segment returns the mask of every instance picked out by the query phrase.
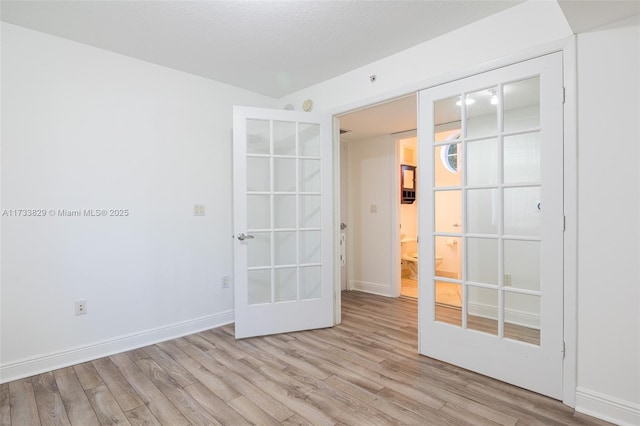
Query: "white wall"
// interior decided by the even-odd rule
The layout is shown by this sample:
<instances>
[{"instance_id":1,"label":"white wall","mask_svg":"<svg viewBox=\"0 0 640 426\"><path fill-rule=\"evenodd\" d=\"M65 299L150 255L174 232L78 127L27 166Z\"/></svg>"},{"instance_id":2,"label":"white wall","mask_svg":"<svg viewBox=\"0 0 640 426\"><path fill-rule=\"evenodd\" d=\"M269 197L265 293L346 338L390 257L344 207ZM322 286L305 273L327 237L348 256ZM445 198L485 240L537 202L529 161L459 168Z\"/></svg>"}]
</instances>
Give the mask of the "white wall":
<instances>
[{"instance_id":1,"label":"white wall","mask_svg":"<svg viewBox=\"0 0 640 426\"><path fill-rule=\"evenodd\" d=\"M231 139L232 105L274 106L274 101L247 91L8 24L2 22L2 210L17 209L129 209L128 217L22 217L2 216L1 328L0 377L3 381L233 321L232 289L221 290L220 277L232 274ZM87 299L88 315L74 316L74 300ZM206 205L205 217L193 217L194 203Z\"/></svg>"},{"instance_id":2,"label":"white wall","mask_svg":"<svg viewBox=\"0 0 640 426\"><path fill-rule=\"evenodd\" d=\"M578 159L579 171L578 214L578 375L577 410L597 415L622 424L640 424L640 175L638 166L640 157L640 16L578 35Z\"/></svg>"},{"instance_id":3,"label":"white wall","mask_svg":"<svg viewBox=\"0 0 640 426\"><path fill-rule=\"evenodd\" d=\"M400 202L393 198L395 181L391 178L396 171L395 156L395 140L391 135L372 138L347 142L348 149L349 215L349 238L350 272L350 288L388 296L394 295L396 278L392 276L392 262L400 260L392 258L392 244L400 244L395 240L395 233L392 227L392 203ZM377 211L372 213L372 207Z\"/></svg>"}]
</instances>

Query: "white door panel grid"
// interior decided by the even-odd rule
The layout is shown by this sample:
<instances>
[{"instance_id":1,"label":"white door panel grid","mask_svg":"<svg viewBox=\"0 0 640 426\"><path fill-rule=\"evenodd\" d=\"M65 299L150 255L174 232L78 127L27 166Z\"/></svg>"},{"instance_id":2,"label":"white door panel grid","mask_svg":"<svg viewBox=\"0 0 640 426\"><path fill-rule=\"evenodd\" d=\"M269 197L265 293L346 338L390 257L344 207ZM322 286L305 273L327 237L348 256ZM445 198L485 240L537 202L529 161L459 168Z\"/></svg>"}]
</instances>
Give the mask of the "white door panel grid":
<instances>
[{"instance_id":1,"label":"white door panel grid","mask_svg":"<svg viewBox=\"0 0 640 426\"><path fill-rule=\"evenodd\" d=\"M333 176L332 119L330 115L234 106L234 227L235 335L240 338L326 327L334 325L334 292L333 283L334 267L333 238L335 233L333 219Z\"/></svg>"},{"instance_id":2,"label":"white door panel grid","mask_svg":"<svg viewBox=\"0 0 640 426\"><path fill-rule=\"evenodd\" d=\"M419 174L420 235L425 243L420 245L419 347L421 353L558 399L562 399L563 333L563 113L562 54L555 53L427 89L419 94L419 168L426 171Z\"/></svg>"}]
</instances>

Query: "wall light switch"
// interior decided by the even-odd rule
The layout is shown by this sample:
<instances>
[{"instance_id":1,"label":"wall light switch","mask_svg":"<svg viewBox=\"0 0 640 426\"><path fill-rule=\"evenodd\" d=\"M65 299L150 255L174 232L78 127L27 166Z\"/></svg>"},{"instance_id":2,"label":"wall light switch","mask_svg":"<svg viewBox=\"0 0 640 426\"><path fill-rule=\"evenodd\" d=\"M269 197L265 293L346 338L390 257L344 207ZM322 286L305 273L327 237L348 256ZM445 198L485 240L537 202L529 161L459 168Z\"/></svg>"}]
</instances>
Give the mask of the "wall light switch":
<instances>
[{"instance_id":1,"label":"wall light switch","mask_svg":"<svg viewBox=\"0 0 640 426\"><path fill-rule=\"evenodd\" d=\"M224 289L228 289L230 285L229 280L229 276L223 276L221 279L221 288Z\"/></svg>"},{"instance_id":2,"label":"wall light switch","mask_svg":"<svg viewBox=\"0 0 640 426\"><path fill-rule=\"evenodd\" d=\"M205 216L205 205L196 204L195 206L194 204L194 211L193 215L196 216Z\"/></svg>"},{"instance_id":3,"label":"wall light switch","mask_svg":"<svg viewBox=\"0 0 640 426\"><path fill-rule=\"evenodd\" d=\"M373 213L377 213L377 205L373 204L370 207L370 212Z\"/></svg>"}]
</instances>

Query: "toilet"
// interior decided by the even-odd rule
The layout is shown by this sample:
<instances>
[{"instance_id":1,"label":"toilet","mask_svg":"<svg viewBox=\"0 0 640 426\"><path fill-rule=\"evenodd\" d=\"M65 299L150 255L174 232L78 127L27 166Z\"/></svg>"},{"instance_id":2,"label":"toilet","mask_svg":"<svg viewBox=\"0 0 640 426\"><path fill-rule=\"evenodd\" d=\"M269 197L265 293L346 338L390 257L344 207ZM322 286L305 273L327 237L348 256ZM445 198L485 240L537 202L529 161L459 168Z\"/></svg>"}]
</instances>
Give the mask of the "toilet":
<instances>
[{"instance_id":1,"label":"toilet","mask_svg":"<svg viewBox=\"0 0 640 426\"><path fill-rule=\"evenodd\" d=\"M405 237L402 233L401 238L401 259L403 267L406 266L406 268L409 272L408 278L417 279L418 254L417 245L417 238ZM436 255L434 260L436 269L441 264L443 260L441 256Z\"/></svg>"}]
</instances>

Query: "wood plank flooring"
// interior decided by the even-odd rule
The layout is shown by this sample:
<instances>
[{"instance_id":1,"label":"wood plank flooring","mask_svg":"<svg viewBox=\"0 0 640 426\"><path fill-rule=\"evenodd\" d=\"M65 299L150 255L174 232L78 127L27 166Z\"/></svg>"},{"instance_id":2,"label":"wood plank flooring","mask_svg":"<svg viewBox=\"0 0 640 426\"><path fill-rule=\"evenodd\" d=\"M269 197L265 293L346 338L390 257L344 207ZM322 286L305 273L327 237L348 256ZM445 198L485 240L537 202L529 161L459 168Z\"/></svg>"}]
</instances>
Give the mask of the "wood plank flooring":
<instances>
[{"instance_id":1,"label":"wood plank flooring","mask_svg":"<svg viewBox=\"0 0 640 426\"><path fill-rule=\"evenodd\" d=\"M392 299L355 292L343 293L343 323L335 328L247 339L235 341L231 325L0 385L0 425L24 426L57 424L62 425L247 425L336 425L604 425L608 423L577 413L559 402L417 354L417 308L415 300Z\"/></svg>"}]
</instances>

